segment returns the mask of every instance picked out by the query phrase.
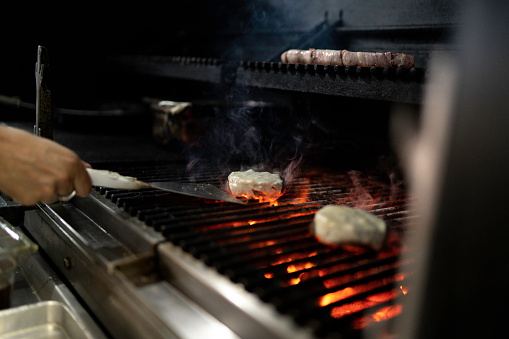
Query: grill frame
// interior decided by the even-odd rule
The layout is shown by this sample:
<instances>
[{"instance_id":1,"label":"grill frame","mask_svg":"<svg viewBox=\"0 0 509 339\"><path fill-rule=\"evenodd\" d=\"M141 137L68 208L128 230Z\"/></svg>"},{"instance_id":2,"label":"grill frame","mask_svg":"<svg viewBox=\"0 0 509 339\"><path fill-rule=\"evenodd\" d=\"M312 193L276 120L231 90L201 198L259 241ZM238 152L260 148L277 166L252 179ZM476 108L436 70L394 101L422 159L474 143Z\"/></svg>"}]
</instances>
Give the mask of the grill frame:
<instances>
[{"instance_id":1,"label":"grill frame","mask_svg":"<svg viewBox=\"0 0 509 339\"><path fill-rule=\"evenodd\" d=\"M116 227L106 229L123 241L128 241L136 247L131 235L149 230L157 237L145 239L154 249L161 279L169 282L217 318L242 336L248 336L254 328L263 328L269 337L282 338L299 334L305 337L325 336L338 334L352 338L360 337L360 331L351 329L349 324L356 318L363 317L364 311L337 321L329 320L324 322L323 316L342 303L356 302L371 294L391 291L395 282L377 287L373 292L365 291L315 312L311 300L307 301L306 311L300 312L295 307L295 298L290 306L286 305L275 279L265 279L264 272L282 270L287 264L305 262L306 258L271 266L269 262L276 260L269 256L264 259L267 270L254 269L253 262L259 261L255 256L241 261L237 256L245 252L246 245L271 240L274 236L271 231L277 231L279 237L298 235L297 240L283 243L299 254L303 247L307 252L328 249L320 254L325 258L342 254L344 262L358 264L363 269L383 266L398 261L397 255L380 260L374 252L365 252L359 255L320 245L311 235L307 235L304 246L299 237L307 231L314 213L322 206L337 200L334 193L343 198L343 203L352 206L359 205L358 201L349 198L349 187L343 185L352 180L346 172L338 174L342 181L338 183L334 175L324 183L313 184L313 178L306 177L306 173L326 177L326 173L314 169L304 171L280 199L281 205L273 206L269 203L251 203L245 206L211 201L148 190L137 192L99 188L92 194L92 198L78 198L74 204L96 218L98 207L105 209L102 213L128 224L129 233ZM372 207L388 217L392 214L397 221L388 221L396 234L402 234L406 227L408 201L405 193L392 202L375 201ZM135 168L123 164L109 169L144 178L145 176L187 181L191 179L173 168L160 171L158 166L136 172ZM145 207L155 201L159 206L151 209L155 216L150 219L147 212L142 218L138 218L140 213L129 200L138 199L145 192L149 196L141 207ZM306 201L293 204L301 195L295 192L302 191L299 182L314 188L312 193L321 198L317 201ZM374 280L369 276L347 282L328 290L324 289L322 294ZM206 173L201 177L193 177L199 182L206 182L218 185L221 180L217 173ZM217 247L209 247L211 242L220 242L232 229L241 242L222 243ZM359 269L352 267L332 274L330 278L356 273ZM281 245L275 244L270 246L256 246L255 251L267 253ZM375 312L386 305L394 305L394 300L369 307L366 312ZM379 274L381 279L397 272L397 267L389 267ZM245 221L268 218L273 214L275 219L247 226ZM169 215L175 224L161 232L161 226L169 222ZM242 240L243 232L251 233L259 238ZM378 192L391 193L386 183L376 183L383 189ZM205 219L202 215L194 216L192 212L197 211L203 214L210 210L214 212ZM242 307L230 300L232 293L241 301ZM193 227L200 228L199 236L188 230ZM216 225L225 222L232 227L225 229ZM294 274L287 273L285 279L290 279L302 271ZM342 323L345 327L338 332L335 327ZM336 265L325 261L323 268ZM283 225L277 219L286 214ZM380 331L384 326L376 324ZM300 217L293 215L304 212ZM103 222L109 218L102 216ZM254 305L244 306L254 301Z\"/></svg>"}]
</instances>

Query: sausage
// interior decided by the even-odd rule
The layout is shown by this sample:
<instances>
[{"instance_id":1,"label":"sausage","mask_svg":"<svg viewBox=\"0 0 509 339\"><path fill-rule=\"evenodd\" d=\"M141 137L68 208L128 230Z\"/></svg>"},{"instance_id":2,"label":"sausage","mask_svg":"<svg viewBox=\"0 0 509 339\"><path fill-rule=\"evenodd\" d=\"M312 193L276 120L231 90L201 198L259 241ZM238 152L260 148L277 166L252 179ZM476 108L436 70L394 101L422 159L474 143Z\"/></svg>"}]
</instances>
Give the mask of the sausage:
<instances>
[{"instance_id":1,"label":"sausage","mask_svg":"<svg viewBox=\"0 0 509 339\"><path fill-rule=\"evenodd\" d=\"M301 50L293 49L286 51L280 56L283 63L300 64L314 64L321 65L344 66L379 67L391 67L410 68L414 67L414 57L408 54L400 53L394 54L390 52L378 53L380 52L352 52L345 50L314 49L312 48L308 50Z\"/></svg>"}]
</instances>

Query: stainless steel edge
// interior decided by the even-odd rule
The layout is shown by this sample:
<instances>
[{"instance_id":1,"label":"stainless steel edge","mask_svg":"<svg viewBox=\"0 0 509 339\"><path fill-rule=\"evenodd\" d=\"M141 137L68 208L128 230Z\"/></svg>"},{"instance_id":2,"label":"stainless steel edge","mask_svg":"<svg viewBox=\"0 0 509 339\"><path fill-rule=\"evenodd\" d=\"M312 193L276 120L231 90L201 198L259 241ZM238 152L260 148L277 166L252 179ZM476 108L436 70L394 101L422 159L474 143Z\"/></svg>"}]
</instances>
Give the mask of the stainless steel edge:
<instances>
[{"instance_id":1,"label":"stainless steel edge","mask_svg":"<svg viewBox=\"0 0 509 339\"><path fill-rule=\"evenodd\" d=\"M76 197L72 200L72 204L79 208L81 211L91 218L98 224L117 239L131 249L134 253L142 253L146 251L152 251L155 244L165 240L161 234L150 228L140 221L132 217L123 210L117 207L112 203L94 190L88 197Z\"/></svg>"},{"instance_id":2,"label":"stainless steel edge","mask_svg":"<svg viewBox=\"0 0 509 339\"><path fill-rule=\"evenodd\" d=\"M139 293L156 309L159 316L168 324L169 324L178 337L191 339L204 338L239 339L239 337L229 328L200 307L199 305L192 301L180 291L166 281L162 281L157 283L151 284L141 287Z\"/></svg>"},{"instance_id":3,"label":"stainless steel edge","mask_svg":"<svg viewBox=\"0 0 509 339\"><path fill-rule=\"evenodd\" d=\"M97 232L95 223L89 219L90 228L83 224L88 220L80 220L82 225L71 225L67 222L69 217L62 218L64 208L79 214L83 214L69 203L51 206L41 205L38 210L27 212L25 226L40 245L45 250L76 291L95 315L114 338L180 338L191 339L204 337L204 334L217 334L224 338L238 339L234 332L166 281L155 278L139 285L137 270L146 271L149 264L155 263L153 251L140 254L130 254L124 257L115 258L111 261L101 254L101 249L92 249L86 238ZM107 247L118 242L114 239L108 240L99 238L99 242Z\"/></svg>"},{"instance_id":4,"label":"stainless steel edge","mask_svg":"<svg viewBox=\"0 0 509 339\"><path fill-rule=\"evenodd\" d=\"M271 305L263 302L259 298L245 290L241 284L235 284L225 277L171 243L158 244L157 250L160 260L160 270L165 278L185 294L198 303L209 312L243 338L288 338L297 339L314 338L311 329L303 328L296 325L291 318L281 314Z\"/></svg>"},{"instance_id":5,"label":"stainless steel edge","mask_svg":"<svg viewBox=\"0 0 509 339\"><path fill-rule=\"evenodd\" d=\"M155 315L152 309L136 292L136 287L120 273L100 263L103 259L96 256L75 234L75 230L63 220L59 219L47 205L38 210L26 212L25 226L30 233L44 250L66 278L107 330L116 338L177 338L174 332Z\"/></svg>"}]
</instances>

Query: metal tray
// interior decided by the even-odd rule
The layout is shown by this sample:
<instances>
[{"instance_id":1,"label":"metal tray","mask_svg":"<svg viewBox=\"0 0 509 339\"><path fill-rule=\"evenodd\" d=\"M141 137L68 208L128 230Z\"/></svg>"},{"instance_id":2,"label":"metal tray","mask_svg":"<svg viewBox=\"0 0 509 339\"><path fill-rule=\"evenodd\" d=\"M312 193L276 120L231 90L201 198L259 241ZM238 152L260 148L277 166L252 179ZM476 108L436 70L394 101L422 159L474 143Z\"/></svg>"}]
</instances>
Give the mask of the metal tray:
<instances>
[{"instance_id":1,"label":"metal tray","mask_svg":"<svg viewBox=\"0 0 509 339\"><path fill-rule=\"evenodd\" d=\"M66 338L79 339L83 338L87 339L93 337L82 324L81 325L68 307L61 303L56 301L45 301L34 304L7 309L0 312L0 337L4 339L11 339L50 338L55 339Z\"/></svg>"}]
</instances>

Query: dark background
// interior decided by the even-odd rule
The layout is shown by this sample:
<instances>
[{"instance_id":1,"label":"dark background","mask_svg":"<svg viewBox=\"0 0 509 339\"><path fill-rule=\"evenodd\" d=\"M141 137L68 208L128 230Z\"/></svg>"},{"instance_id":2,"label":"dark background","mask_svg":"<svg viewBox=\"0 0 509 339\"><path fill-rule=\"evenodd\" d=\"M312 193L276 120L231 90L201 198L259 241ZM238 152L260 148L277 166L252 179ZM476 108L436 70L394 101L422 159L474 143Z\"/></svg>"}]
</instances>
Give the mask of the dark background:
<instances>
[{"instance_id":1,"label":"dark background","mask_svg":"<svg viewBox=\"0 0 509 339\"><path fill-rule=\"evenodd\" d=\"M362 39L346 41L336 37L315 38L311 41L305 40L312 30L325 21L333 27L341 20L340 24L348 29L378 27L410 27L450 25L456 22L456 9L459 1L421 1L403 2L395 0L375 1L339 1L325 0L313 1L299 0L295 1L253 0L237 1L228 0L224 1L195 1L182 4L176 2L152 4L144 2L119 6L80 3L69 6L28 5L7 5L0 15L0 30L1 34L0 55L1 74L0 81L0 94L20 96L25 101L34 102L34 68L37 46L42 45L49 48L53 105L75 108L94 106L108 95L108 89L101 85L105 68L104 58L114 55L167 55L215 58L222 60L251 60L255 61L276 60L281 52L289 48L347 48L353 50L393 51L404 43L406 52L419 53L419 48L409 43L404 36L387 39L368 34ZM433 49L439 51L448 50L448 45L433 44Z\"/></svg>"}]
</instances>

